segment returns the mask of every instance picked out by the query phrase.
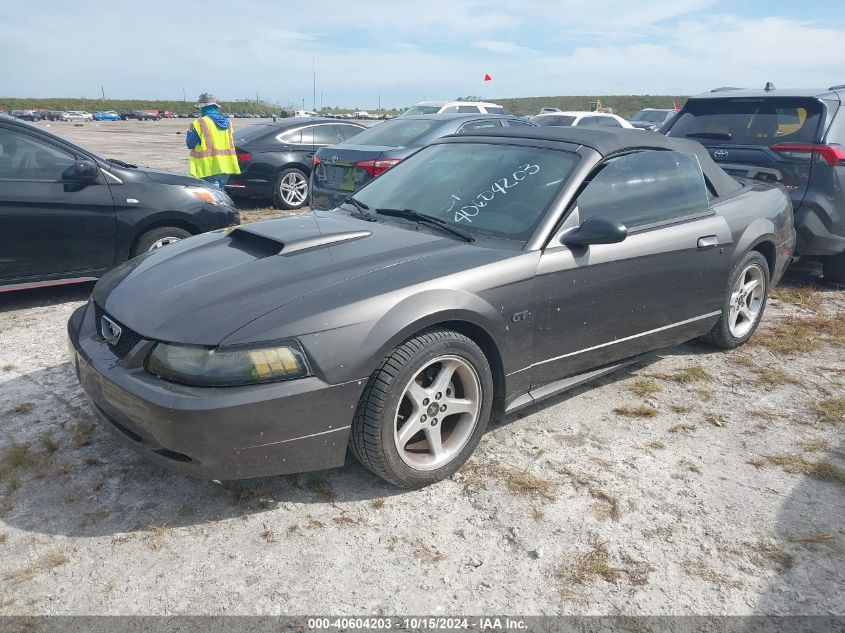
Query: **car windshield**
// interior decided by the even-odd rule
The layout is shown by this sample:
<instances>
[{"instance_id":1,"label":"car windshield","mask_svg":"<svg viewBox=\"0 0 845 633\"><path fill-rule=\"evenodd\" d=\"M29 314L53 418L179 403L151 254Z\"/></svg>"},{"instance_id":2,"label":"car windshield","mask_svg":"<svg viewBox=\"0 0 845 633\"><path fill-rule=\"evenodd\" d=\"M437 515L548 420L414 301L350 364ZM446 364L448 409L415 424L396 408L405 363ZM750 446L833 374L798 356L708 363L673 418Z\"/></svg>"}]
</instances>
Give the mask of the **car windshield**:
<instances>
[{"instance_id":1,"label":"car windshield","mask_svg":"<svg viewBox=\"0 0 845 633\"><path fill-rule=\"evenodd\" d=\"M722 144L767 146L781 142L814 143L819 129L822 106L817 100L796 98L739 98L735 99L702 99L689 101L669 132L671 137L687 137L715 141Z\"/></svg>"},{"instance_id":2,"label":"car windshield","mask_svg":"<svg viewBox=\"0 0 845 633\"><path fill-rule=\"evenodd\" d=\"M485 110L490 114L505 114L505 110L504 107L498 106L485 106Z\"/></svg>"},{"instance_id":3,"label":"car windshield","mask_svg":"<svg viewBox=\"0 0 845 633\"><path fill-rule=\"evenodd\" d=\"M558 115L539 115L530 119L534 124L542 126L571 126L575 118L574 116Z\"/></svg>"},{"instance_id":4,"label":"car windshield","mask_svg":"<svg viewBox=\"0 0 845 633\"><path fill-rule=\"evenodd\" d=\"M435 217L467 233L526 243L579 160L578 154L562 151L510 145L467 143L446 143L427 147L394 167L355 194L355 199L368 206L371 213L378 209L412 210Z\"/></svg>"},{"instance_id":5,"label":"car windshield","mask_svg":"<svg viewBox=\"0 0 845 633\"><path fill-rule=\"evenodd\" d=\"M430 106L418 105L410 108L404 112L403 111L403 116L434 114L439 113L441 106Z\"/></svg>"},{"instance_id":6,"label":"car windshield","mask_svg":"<svg viewBox=\"0 0 845 633\"><path fill-rule=\"evenodd\" d=\"M661 122L666 118L667 112L652 110L643 110L638 112L632 117L631 121L642 122L652 122L654 123Z\"/></svg>"},{"instance_id":7,"label":"car windshield","mask_svg":"<svg viewBox=\"0 0 845 633\"><path fill-rule=\"evenodd\" d=\"M394 119L374 126L358 134L352 139L345 142L357 145L380 146L394 147L399 148L408 146L437 126L444 122L436 119Z\"/></svg>"}]
</instances>

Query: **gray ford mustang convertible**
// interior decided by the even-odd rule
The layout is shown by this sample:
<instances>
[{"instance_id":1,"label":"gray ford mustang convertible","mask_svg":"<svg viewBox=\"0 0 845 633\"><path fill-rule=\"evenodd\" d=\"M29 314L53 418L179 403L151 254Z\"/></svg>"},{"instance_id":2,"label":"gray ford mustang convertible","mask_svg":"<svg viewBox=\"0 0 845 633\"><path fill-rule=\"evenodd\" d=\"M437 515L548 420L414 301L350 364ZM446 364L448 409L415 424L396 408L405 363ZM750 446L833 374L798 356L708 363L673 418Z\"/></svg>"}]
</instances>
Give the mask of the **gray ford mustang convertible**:
<instances>
[{"instance_id":1,"label":"gray ford mustang convertible","mask_svg":"<svg viewBox=\"0 0 845 633\"><path fill-rule=\"evenodd\" d=\"M698 337L730 349L750 339L762 316L770 288L782 277L795 241L790 200L783 187L734 180L721 170L699 144L647 132L525 127L441 139L398 164L333 210L272 220L196 236L127 262L100 279L88 304L74 312L68 324L71 355L78 377L101 420L116 436L154 462L200 478L233 479L336 467L344 463L347 447L371 471L398 486L421 486L449 476L471 455L493 414L509 413L615 369L645 353Z\"/></svg>"}]
</instances>

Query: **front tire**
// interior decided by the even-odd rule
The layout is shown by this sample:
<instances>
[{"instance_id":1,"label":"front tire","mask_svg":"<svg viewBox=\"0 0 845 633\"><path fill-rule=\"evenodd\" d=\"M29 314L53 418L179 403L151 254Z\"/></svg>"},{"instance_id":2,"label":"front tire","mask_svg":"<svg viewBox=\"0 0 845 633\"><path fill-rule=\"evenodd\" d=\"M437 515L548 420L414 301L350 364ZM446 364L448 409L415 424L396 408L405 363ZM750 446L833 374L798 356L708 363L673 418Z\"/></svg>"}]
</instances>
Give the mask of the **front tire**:
<instances>
[{"instance_id":1,"label":"front tire","mask_svg":"<svg viewBox=\"0 0 845 633\"><path fill-rule=\"evenodd\" d=\"M145 253L149 252L191 236L192 234L186 230L176 227L159 227L150 230L140 236L133 247L131 253L132 258Z\"/></svg>"},{"instance_id":2,"label":"front tire","mask_svg":"<svg viewBox=\"0 0 845 633\"><path fill-rule=\"evenodd\" d=\"M709 343L725 349L733 349L746 343L755 332L761 320L768 297L770 277L768 262L762 254L756 251L749 251L735 266L729 278L720 318L709 333L702 338Z\"/></svg>"},{"instance_id":3,"label":"front tire","mask_svg":"<svg viewBox=\"0 0 845 633\"><path fill-rule=\"evenodd\" d=\"M396 486L407 488L423 487L451 476L472 454L486 429L492 409L493 383L490 366L482 350L469 338L455 331L437 328L420 333L395 349L369 379L356 410L350 437L350 448L358 460L370 471Z\"/></svg>"},{"instance_id":4,"label":"front tire","mask_svg":"<svg viewBox=\"0 0 845 633\"><path fill-rule=\"evenodd\" d=\"M297 168L288 168L283 170L279 173L275 182L273 194L274 204L279 208L286 210L293 210L301 208L308 203L310 196L310 187L308 176L301 170Z\"/></svg>"}]
</instances>

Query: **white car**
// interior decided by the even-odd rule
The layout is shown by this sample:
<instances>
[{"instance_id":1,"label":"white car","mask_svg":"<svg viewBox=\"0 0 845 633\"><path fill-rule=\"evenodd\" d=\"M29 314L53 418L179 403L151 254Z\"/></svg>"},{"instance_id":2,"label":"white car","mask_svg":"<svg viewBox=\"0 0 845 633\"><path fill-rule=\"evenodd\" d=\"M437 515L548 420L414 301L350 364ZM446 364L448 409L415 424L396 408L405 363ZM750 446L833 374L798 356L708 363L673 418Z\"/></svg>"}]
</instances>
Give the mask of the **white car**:
<instances>
[{"instance_id":1,"label":"white car","mask_svg":"<svg viewBox=\"0 0 845 633\"><path fill-rule=\"evenodd\" d=\"M83 111L69 111L61 114L61 121L93 121L93 114Z\"/></svg>"},{"instance_id":2,"label":"white car","mask_svg":"<svg viewBox=\"0 0 845 633\"><path fill-rule=\"evenodd\" d=\"M493 114L505 114L504 107L494 103L483 102L457 101L423 101L408 109L399 116L405 116L430 114L453 113L463 113L474 114L478 113Z\"/></svg>"},{"instance_id":3,"label":"white car","mask_svg":"<svg viewBox=\"0 0 845 633\"><path fill-rule=\"evenodd\" d=\"M607 113L584 111L564 111L555 113L545 113L537 115L528 120L539 126L558 126L619 128L636 129L633 125L623 118L617 115Z\"/></svg>"}]
</instances>

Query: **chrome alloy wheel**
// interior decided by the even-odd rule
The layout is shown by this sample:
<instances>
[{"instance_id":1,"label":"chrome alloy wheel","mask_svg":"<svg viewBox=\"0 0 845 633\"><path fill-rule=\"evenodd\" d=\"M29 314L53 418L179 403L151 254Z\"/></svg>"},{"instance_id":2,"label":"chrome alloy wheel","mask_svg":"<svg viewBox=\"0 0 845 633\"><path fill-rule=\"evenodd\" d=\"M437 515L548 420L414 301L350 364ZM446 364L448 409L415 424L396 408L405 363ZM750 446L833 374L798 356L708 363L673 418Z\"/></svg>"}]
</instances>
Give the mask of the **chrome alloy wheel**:
<instances>
[{"instance_id":1,"label":"chrome alloy wheel","mask_svg":"<svg viewBox=\"0 0 845 633\"><path fill-rule=\"evenodd\" d=\"M180 237L164 237L159 239L152 243L148 250L150 252L158 249L170 244L177 242L181 240Z\"/></svg>"},{"instance_id":2,"label":"chrome alloy wheel","mask_svg":"<svg viewBox=\"0 0 845 633\"><path fill-rule=\"evenodd\" d=\"M476 370L463 358L451 354L433 359L421 368L406 386L397 408L394 427L394 442L401 459L412 468L425 471L437 469L452 460L468 442L478 422L482 399L481 384Z\"/></svg>"},{"instance_id":3,"label":"chrome alloy wheel","mask_svg":"<svg viewBox=\"0 0 845 633\"><path fill-rule=\"evenodd\" d=\"M729 328L731 333L735 338L740 339L747 335L759 319L762 308L766 290L765 286L766 282L764 273L758 264L750 264L742 272L737 279L731 294L729 317Z\"/></svg>"},{"instance_id":4,"label":"chrome alloy wheel","mask_svg":"<svg viewBox=\"0 0 845 633\"><path fill-rule=\"evenodd\" d=\"M308 180L301 172L292 171L284 176L279 183L279 195L286 204L295 207L304 203L308 196Z\"/></svg>"}]
</instances>

